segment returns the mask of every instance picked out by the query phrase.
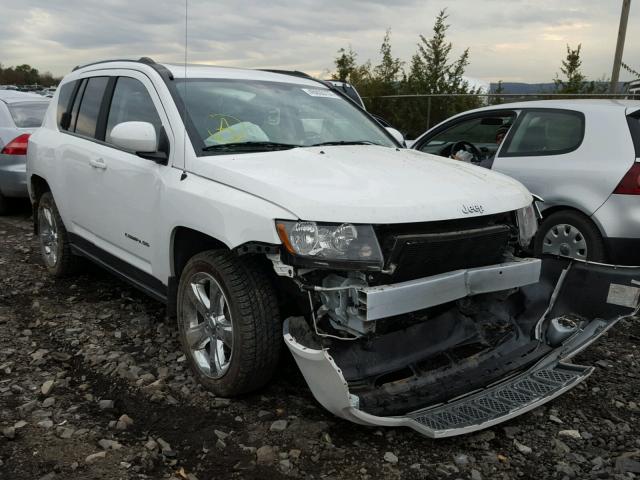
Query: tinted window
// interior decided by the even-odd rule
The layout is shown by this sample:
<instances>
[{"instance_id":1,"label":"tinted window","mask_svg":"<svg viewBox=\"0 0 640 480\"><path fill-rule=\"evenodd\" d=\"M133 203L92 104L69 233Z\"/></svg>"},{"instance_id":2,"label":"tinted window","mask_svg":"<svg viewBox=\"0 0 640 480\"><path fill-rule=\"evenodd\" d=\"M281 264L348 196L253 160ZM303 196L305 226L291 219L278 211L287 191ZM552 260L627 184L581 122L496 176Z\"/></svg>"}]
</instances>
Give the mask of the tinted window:
<instances>
[{"instance_id":1,"label":"tinted window","mask_svg":"<svg viewBox=\"0 0 640 480\"><path fill-rule=\"evenodd\" d=\"M75 131L78 134L90 137L95 137L96 127L104 92L108 82L108 77L91 77L88 81L83 95L78 113Z\"/></svg>"},{"instance_id":2,"label":"tinted window","mask_svg":"<svg viewBox=\"0 0 640 480\"><path fill-rule=\"evenodd\" d=\"M18 128L36 128L41 126L43 121L46 110L48 106L48 102L27 102L23 103L19 103L9 104L8 107L15 124Z\"/></svg>"},{"instance_id":3,"label":"tinted window","mask_svg":"<svg viewBox=\"0 0 640 480\"><path fill-rule=\"evenodd\" d=\"M501 156L548 155L566 153L576 149L581 144L584 133L584 117L580 112L553 110L527 111L523 112L512 136L509 140Z\"/></svg>"},{"instance_id":4,"label":"tinted window","mask_svg":"<svg viewBox=\"0 0 640 480\"><path fill-rule=\"evenodd\" d=\"M114 126L123 122L136 121L148 122L155 126L158 136L161 125L161 121L151 98L145 86L138 80L126 77L120 77L117 81L112 100L108 117L105 141L110 142L110 133Z\"/></svg>"},{"instance_id":5,"label":"tinted window","mask_svg":"<svg viewBox=\"0 0 640 480\"><path fill-rule=\"evenodd\" d=\"M80 81L81 83L73 100L72 99L71 113L70 118L69 125L67 129L70 131L75 131L75 126L77 121L78 113L79 108L82 97L87 84L87 78Z\"/></svg>"},{"instance_id":6,"label":"tinted window","mask_svg":"<svg viewBox=\"0 0 640 480\"><path fill-rule=\"evenodd\" d=\"M69 112L70 108L70 103L73 92L77 81L73 81L64 84L60 87L60 91L58 96L57 113L57 122L60 127L64 129L68 128L68 125L64 128L61 123L63 114Z\"/></svg>"}]
</instances>

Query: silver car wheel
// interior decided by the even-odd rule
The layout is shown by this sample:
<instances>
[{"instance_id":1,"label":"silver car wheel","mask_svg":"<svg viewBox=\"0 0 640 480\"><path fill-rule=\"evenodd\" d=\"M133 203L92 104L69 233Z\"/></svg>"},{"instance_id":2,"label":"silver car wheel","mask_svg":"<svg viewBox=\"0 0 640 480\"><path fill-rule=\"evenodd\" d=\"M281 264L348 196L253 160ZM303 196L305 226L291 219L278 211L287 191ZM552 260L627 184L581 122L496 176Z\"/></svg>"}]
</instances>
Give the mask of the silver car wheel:
<instances>
[{"instance_id":1,"label":"silver car wheel","mask_svg":"<svg viewBox=\"0 0 640 480\"><path fill-rule=\"evenodd\" d=\"M546 253L565 256L585 260L587 259L587 244L584 235L575 226L567 224L559 224L551 227L545 234L542 246L542 253Z\"/></svg>"},{"instance_id":2,"label":"silver car wheel","mask_svg":"<svg viewBox=\"0 0 640 480\"><path fill-rule=\"evenodd\" d=\"M233 328L227 299L220 285L212 275L202 272L197 272L188 281L182 312L184 317L182 323L188 348L199 370L209 378L217 379L221 377L228 371L233 354Z\"/></svg>"},{"instance_id":3,"label":"silver car wheel","mask_svg":"<svg viewBox=\"0 0 640 480\"><path fill-rule=\"evenodd\" d=\"M38 213L38 229L42 253L45 264L49 267L54 267L58 260L58 228L53 211L48 206L43 206Z\"/></svg>"}]
</instances>

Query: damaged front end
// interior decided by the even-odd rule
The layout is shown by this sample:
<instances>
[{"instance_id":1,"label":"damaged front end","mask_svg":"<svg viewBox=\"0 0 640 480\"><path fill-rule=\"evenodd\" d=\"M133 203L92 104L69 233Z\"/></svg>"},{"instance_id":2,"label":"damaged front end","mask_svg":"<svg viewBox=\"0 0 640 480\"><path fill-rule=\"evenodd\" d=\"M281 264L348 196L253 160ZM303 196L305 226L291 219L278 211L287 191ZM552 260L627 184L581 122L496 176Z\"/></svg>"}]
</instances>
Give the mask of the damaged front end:
<instances>
[{"instance_id":1,"label":"damaged front end","mask_svg":"<svg viewBox=\"0 0 640 480\"><path fill-rule=\"evenodd\" d=\"M637 313L640 290L640 268L610 266L556 258L535 259L513 257L511 233L497 222L463 230L414 235L394 234L388 261L380 273L352 270L283 269L278 256L273 258L276 269L296 283L306 302L308 314L290 317L284 323L284 338L317 401L335 415L364 425L407 426L433 438L458 435L486 428L526 412L568 391L590 375L594 368L572 364L569 360L622 319ZM435 255L436 262L422 262L420 255L452 247L449 256ZM473 262L458 254L467 245L473 245ZM431 271L410 271L418 265L428 265ZM465 261L466 269L455 263Z\"/></svg>"}]
</instances>

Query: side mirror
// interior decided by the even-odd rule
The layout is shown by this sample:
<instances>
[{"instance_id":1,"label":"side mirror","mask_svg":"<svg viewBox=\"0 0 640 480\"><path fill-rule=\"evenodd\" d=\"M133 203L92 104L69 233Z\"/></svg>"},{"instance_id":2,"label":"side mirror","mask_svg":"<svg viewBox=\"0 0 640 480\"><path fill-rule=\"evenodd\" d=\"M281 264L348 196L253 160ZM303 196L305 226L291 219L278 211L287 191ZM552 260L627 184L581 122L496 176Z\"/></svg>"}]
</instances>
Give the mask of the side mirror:
<instances>
[{"instance_id":1,"label":"side mirror","mask_svg":"<svg viewBox=\"0 0 640 480\"><path fill-rule=\"evenodd\" d=\"M120 123L114 126L110 134L107 139L107 142L124 149L133 151L137 153L147 153L156 152L158 148L158 140L155 128L150 122L129 121Z\"/></svg>"},{"instance_id":2,"label":"side mirror","mask_svg":"<svg viewBox=\"0 0 640 480\"><path fill-rule=\"evenodd\" d=\"M393 136L396 141L402 145L405 146L405 142L404 137L401 132L396 129L392 127L385 127L388 132Z\"/></svg>"}]
</instances>

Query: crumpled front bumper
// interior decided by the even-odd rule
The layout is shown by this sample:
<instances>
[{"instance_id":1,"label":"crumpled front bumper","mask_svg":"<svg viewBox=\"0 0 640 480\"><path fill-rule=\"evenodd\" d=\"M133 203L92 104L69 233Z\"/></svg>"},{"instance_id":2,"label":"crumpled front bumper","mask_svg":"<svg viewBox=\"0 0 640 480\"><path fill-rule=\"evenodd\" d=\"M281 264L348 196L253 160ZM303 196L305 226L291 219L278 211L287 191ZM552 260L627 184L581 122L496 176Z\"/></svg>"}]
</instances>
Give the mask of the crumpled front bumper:
<instances>
[{"instance_id":1,"label":"crumpled front bumper","mask_svg":"<svg viewBox=\"0 0 640 480\"><path fill-rule=\"evenodd\" d=\"M369 414L360 408L358 396L352 394L339 366L331 355L330 349L313 348L302 334L297 339L290 324L295 319L288 319L284 325L284 338L316 399L328 410L337 416L359 424L375 426L407 426L429 437L439 438L465 434L492 426L527 412L555 398L579 384L593 372L593 368L571 364L570 359L592 343L620 320L637 314L640 292L640 268L587 263L565 259L549 258L544 260L540 283L553 284L555 288L539 288L537 284L524 286L530 298L547 301L548 307L539 319L532 335L542 341L547 327L553 319L565 316L576 316L586 319L578 330L533 365L522 371L515 371L499 380L480 389L435 405L425 405L402 415L384 416Z\"/></svg>"}]
</instances>

